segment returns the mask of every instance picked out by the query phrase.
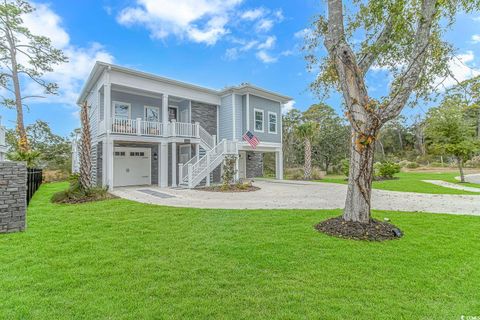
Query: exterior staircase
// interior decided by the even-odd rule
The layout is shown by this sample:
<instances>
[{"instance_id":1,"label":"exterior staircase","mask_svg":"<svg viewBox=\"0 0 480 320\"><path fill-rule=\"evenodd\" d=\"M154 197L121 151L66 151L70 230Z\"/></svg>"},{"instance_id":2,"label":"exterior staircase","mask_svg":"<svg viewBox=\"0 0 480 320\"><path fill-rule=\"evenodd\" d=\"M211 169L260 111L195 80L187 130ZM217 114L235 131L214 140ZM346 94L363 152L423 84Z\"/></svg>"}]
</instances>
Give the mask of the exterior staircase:
<instances>
[{"instance_id":1,"label":"exterior staircase","mask_svg":"<svg viewBox=\"0 0 480 320\"><path fill-rule=\"evenodd\" d=\"M204 151L194 157L184 164L179 164L179 186L186 188L193 188L200 184L205 178L207 187L210 184L212 172L221 164L227 155L234 155L238 154L238 147L236 142L228 141L224 139L214 146L215 137L211 136L205 131L204 134L200 133L200 146Z\"/></svg>"}]
</instances>

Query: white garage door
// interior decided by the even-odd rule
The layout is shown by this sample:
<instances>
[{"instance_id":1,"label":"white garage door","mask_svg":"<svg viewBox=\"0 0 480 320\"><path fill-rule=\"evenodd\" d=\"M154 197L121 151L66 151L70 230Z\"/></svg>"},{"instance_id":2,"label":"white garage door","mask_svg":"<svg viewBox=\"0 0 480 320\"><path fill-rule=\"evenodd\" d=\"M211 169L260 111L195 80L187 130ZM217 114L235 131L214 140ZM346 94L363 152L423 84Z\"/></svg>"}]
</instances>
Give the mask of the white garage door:
<instances>
[{"instance_id":1,"label":"white garage door","mask_svg":"<svg viewBox=\"0 0 480 320\"><path fill-rule=\"evenodd\" d=\"M151 148L138 148L116 147L114 151L114 186L145 185L151 184Z\"/></svg>"}]
</instances>

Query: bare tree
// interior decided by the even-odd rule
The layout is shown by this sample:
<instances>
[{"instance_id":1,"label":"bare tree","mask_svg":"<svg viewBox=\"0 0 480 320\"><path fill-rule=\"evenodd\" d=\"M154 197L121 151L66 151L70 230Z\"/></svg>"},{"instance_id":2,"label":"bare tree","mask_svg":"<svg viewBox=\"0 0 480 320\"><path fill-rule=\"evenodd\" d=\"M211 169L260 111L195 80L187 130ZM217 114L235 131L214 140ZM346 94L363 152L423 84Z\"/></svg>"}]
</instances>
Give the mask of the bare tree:
<instances>
[{"instance_id":1,"label":"bare tree","mask_svg":"<svg viewBox=\"0 0 480 320\"><path fill-rule=\"evenodd\" d=\"M315 50L323 42L329 56L320 61L315 53L306 57L310 66L320 64L320 74L312 86L317 92L322 86L328 85L342 92L345 104L345 114L352 126L352 141L348 190L343 216L344 220L367 223L371 221L371 190L375 144L380 130L385 123L397 117L415 92L415 98L426 97L431 92L434 80L441 76L449 76L448 63L451 56L452 47L440 39L444 28L440 21L444 18L447 26L454 22L455 14L459 9L472 10L478 8L478 1L457 1L423 0L419 1L385 0L352 1L359 6L350 19L345 19L343 0L327 0L327 18L320 17L316 24L316 28L307 43L307 50ZM388 69L393 78L388 96L376 100L369 95L365 77L372 66ZM350 40L354 32L360 28L366 39L359 45L352 45ZM348 21L348 26L344 25L344 20Z\"/></svg>"}]
</instances>

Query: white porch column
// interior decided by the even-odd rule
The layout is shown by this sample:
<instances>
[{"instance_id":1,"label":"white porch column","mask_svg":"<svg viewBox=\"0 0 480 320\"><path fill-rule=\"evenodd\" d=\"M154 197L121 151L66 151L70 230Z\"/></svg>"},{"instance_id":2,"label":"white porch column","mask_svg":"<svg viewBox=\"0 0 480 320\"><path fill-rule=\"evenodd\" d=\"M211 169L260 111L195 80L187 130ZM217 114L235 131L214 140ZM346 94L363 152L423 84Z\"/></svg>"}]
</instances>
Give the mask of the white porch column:
<instances>
[{"instance_id":1,"label":"white porch column","mask_svg":"<svg viewBox=\"0 0 480 320\"><path fill-rule=\"evenodd\" d=\"M238 182L240 180L239 169L239 165L240 159L239 161L240 155L238 152L236 156L235 167L235 182Z\"/></svg>"},{"instance_id":2,"label":"white porch column","mask_svg":"<svg viewBox=\"0 0 480 320\"><path fill-rule=\"evenodd\" d=\"M177 185L177 175L176 171L177 167L177 147L176 142L172 142L172 152L171 156L172 162L172 187L176 187Z\"/></svg>"},{"instance_id":3,"label":"white porch column","mask_svg":"<svg viewBox=\"0 0 480 320\"><path fill-rule=\"evenodd\" d=\"M108 155L106 139L102 139L102 186L104 187L108 185L107 180L107 163Z\"/></svg>"},{"instance_id":4,"label":"white porch column","mask_svg":"<svg viewBox=\"0 0 480 320\"><path fill-rule=\"evenodd\" d=\"M276 179L281 180L283 180L283 151L281 150L275 152L276 168Z\"/></svg>"},{"instance_id":5,"label":"white porch column","mask_svg":"<svg viewBox=\"0 0 480 320\"><path fill-rule=\"evenodd\" d=\"M111 86L109 82L109 78L110 78L108 73L107 71L106 81L104 85L104 115L105 131L108 135L111 132L112 128L112 113L111 92Z\"/></svg>"},{"instance_id":6,"label":"white porch column","mask_svg":"<svg viewBox=\"0 0 480 320\"><path fill-rule=\"evenodd\" d=\"M163 94L162 103L162 121L164 128L165 132L164 133L165 135L166 130L168 130L168 126L167 125L169 121L168 120L168 96L167 94Z\"/></svg>"},{"instance_id":7,"label":"white porch column","mask_svg":"<svg viewBox=\"0 0 480 320\"><path fill-rule=\"evenodd\" d=\"M166 142L161 142L159 146L159 156L160 166L159 165L160 178L159 176L160 187L164 188L168 186L168 143Z\"/></svg>"},{"instance_id":8,"label":"white porch column","mask_svg":"<svg viewBox=\"0 0 480 320\"><path fill-rule=\"evenodd\" d=\"M107 171L106 174L106 185L108 185L109 190L113 190L114 185L114 167L113 169L114 163L114 141L111 139L107 139L106 142L106 153L104 157L106 164Z\"/></svg>"}]
</instances>

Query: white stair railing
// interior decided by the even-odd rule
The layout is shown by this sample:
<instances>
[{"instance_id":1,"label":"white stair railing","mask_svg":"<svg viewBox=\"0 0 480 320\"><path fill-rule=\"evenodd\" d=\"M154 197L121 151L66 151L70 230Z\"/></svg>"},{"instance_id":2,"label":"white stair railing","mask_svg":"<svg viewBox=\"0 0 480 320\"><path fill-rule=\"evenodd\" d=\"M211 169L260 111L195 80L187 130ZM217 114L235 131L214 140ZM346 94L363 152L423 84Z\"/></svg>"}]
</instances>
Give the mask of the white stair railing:
<instances>
[{"instance_id":1,"label":"white stair railing","mask_svg":"<svg viewBox=\"0 0 480 320\"><path fill-rule=\"evenodd\" d=\"M216 140L215 136L210 135L203 127L199 126L199 137L200 139L208 149L212 149L216 144Z\"/></svg>"},{"instance_id":2,"label":"white stair railing","mask_svg":"<svg viewBox=\"0 0 480 320\"><path fill-rule=\"evenodd\" d=\"M209 175L224 159L227 154L238 154L238 147L236 142L228 141L224 139L210 150L208 150L204 156L199 159L197 155L185 164L179 166L179 170L180 184L189 188L195 188L205 177L208 185L209 183Z\"/></svg>"}]
</instances>

